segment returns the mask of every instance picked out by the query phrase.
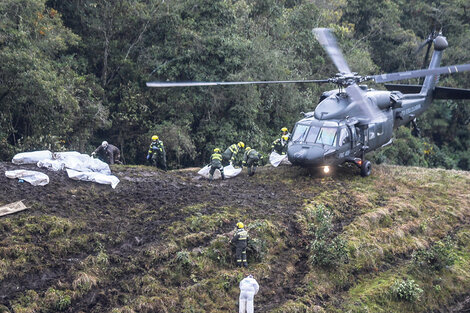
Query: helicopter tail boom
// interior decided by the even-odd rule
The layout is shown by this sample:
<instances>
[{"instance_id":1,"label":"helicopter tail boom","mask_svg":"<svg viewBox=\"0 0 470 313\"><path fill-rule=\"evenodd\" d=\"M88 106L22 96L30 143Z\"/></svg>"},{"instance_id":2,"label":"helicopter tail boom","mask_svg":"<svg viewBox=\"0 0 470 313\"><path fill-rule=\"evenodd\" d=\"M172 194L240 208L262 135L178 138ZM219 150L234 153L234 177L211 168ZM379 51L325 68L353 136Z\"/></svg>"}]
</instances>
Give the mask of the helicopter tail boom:
<instances>
[{"instance_id":1,"label":"helicopter tail boom","mask_svg":"<svg viewBox=\"0 0 470 313\"><path fill-rule=\"evenodd\" d=\"M445 87L435 87L433 93L433 99L437 99L460 100L466 100L470 99L470 89L466 89ZM385 84L386 89L390 91L399 91L405 94L419 94L422 88L422 85L416 85L394 84Z\"/></svg>"}]
</instances>

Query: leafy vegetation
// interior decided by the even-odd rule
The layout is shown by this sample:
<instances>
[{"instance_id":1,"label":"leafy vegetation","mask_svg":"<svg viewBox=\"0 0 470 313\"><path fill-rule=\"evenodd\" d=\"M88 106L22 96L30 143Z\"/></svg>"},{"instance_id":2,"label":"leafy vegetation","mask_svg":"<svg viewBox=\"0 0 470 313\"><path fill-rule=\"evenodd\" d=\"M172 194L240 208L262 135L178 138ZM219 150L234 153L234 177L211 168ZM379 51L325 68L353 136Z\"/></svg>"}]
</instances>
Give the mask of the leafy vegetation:
<instances>
[{"instance_id":1,"label":"leafy vegetation","mask_svg":"<svg viewBox=\"0 0 470 313\"><path fill-rule=\"evenodd\" d=\"M423 291L413 280L396 280L390 288L390 292L392 296L399 300L403 300L411 302L414 302L418 300Z\"/></svg>"},{"instance_id":2,"label":"leafy vegetation","mask_svg":"<svg viewBox=\"0 0 470 313\"><path fill-rule=\"evenodd\" d=\"M447 0L435 2L417 1L405 6L402 1L290 1L237 1L179 0L169 3L159 0L141 1L127 0L111 1L5 0L0 4L0 64L0 159L9 160L17 152L40 149L73 150L89 153L104 139L120 147L125 162L129 164L143 164L150 136L157 132L166 144L169 164L173 168L205 164L214 146L225 147L240 140L265 153L282 125L291 128L301 112L312 111L322 92L333 86L305 85L252 86L159 90L145 87L145 82L151 80L258 80L323 78L332 76L336 71L311 33L313 27L330 27L334 29L352 69L363 74L397 71L421 67L424 53L414 54L419 43L424 40L432 29L442 29L451 45L444 55L443 64L467 63L469 46L468 3L460 0ZM378 162L436 167L470 169L469 105L462 101L436 101L419 123L424 138L412 139L404 130L397 134L397 142L383 151L377 158ZM468 73L441 77L442 84L453 87L468 87ZM413 142L414 150L400 143Z\"/></svg>"}]
</instances>

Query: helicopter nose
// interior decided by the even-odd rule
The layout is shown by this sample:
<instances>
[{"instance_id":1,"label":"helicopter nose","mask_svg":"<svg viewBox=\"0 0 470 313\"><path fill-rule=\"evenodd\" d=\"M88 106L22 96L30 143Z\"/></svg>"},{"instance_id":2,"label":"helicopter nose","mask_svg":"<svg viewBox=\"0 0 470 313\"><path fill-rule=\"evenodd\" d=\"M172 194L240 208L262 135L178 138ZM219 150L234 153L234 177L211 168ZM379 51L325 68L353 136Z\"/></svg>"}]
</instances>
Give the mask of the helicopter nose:
<instances>
[{"instance_id":1,"label":"helicopter nose","mask_svg":"<svg viewBox=\"0 0 470 313\"><path fill-rule=\"evenodd\" d=\"M298 144L300 145L293 145L289 146L288 151L288 159L291 163L295 165L306 166L319 166L323 164L324 160L324 151L322 147L315 145L304 145Z\"/></svg>"}]
</instances>

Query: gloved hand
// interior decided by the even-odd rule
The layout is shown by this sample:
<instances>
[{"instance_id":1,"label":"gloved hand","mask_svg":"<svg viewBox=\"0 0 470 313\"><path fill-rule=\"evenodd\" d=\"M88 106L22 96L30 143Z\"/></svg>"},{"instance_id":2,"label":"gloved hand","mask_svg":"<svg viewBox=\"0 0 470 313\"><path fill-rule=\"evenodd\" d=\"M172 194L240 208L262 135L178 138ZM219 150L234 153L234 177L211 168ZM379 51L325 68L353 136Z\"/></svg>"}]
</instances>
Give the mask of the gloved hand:
<instances>
[{"instance_id":1,"label":"gloved hand","mask_svg":"<svg viewBox=\"0 0 470 313\"><path fill-rule=\"evenodd\" d=\"M94 158L96 155L96 153L94 152L92 152L91 156Z\"/></svg>"},{"instance_id":2,"label":"gloved hand","mask_svg":"<svg viewBox=\"0 0 470 313\"><path fill-rule=\"evenodd\" d=\"M150 155L149 153L146 157L147 161L148 160L150 159Z\"/></svg>"}]
</instances>

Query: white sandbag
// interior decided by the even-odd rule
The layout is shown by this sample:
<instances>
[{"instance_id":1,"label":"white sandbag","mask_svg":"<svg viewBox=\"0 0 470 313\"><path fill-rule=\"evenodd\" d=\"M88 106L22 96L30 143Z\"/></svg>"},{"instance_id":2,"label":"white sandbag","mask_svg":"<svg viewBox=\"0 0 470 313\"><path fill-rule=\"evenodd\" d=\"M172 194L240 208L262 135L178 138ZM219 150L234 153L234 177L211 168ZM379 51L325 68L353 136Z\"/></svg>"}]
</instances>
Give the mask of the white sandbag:
<instances>
[{"instance_id":1,"label":"white sandbag","mask_svg":"<svg viewBox=\"0 0 470 313\"><path fill-rule=\"evenodd\" d=\"M12 179L21 179L35 186L43 186L48 184L49 182L49 177L45 174L40 172L27 170L15 170L11 171L7 171L5 172L5 176Z\"/></svg>"},{"instance_id":2,"label":"white sandbag","mask_svg":"<svg viewBox=\"0 0 470 313\"><path fill-rule=\"evenodd\" d=\"M106 175L101 173L95 172L81 172L71 169L66 169L69 178L74 179L72 180L87 181L96 182L96 183L112 185L110 186L114 189L120 181L119 180L116 176L112 175Z\"/></svg>"},{"instance_id":3,"label":"white sandbag","mask_svg":"<svg viewBox=\"0 0 470 313\"><path fill-rule=\"evenodd\" d=\"M288 157L287 154L283 155L278 154L278 153L274 151L270 154L269 159L269 160L272 166L276 167L280 165L281 164L290 165L292 164L288 161Z\"/></svg>"},{"instance_id":4,"label":"white sandbag","mask_svg":"<svg viewBox=\"0 0 470 313\"><path fill-rule=\"evenodd\" d=\"M12 162L12 163L17 164L35 164L39 161L45 160L48 159L48 160L52 159L52 152L51 152L47 150L42 150L44 151L25 152L17 154L13 157Z\"/></svg>"},{"instance_id":5,"label":"white sandbag","mask_svg":"<svg viewBox=\"0 0 470 313\"><path fill-rule=\"evenodd\" d=\"M227 178L232 178L236 176L241 173L242 169L243 168L234 168L232 164L229 165L225 167L224 168L224 176L227 180ZM200 170L199 169L198 174L208 179L209 179L210 165L207 165ZM219 170L216 170L213 175L213 179L221 179L221 175Z\"/></svg>"}]
</instances>

